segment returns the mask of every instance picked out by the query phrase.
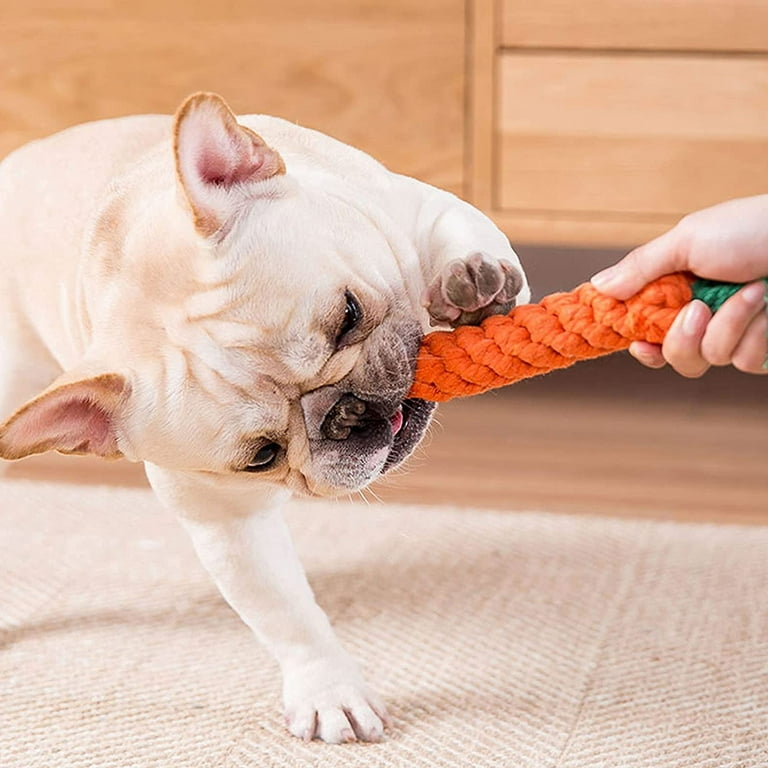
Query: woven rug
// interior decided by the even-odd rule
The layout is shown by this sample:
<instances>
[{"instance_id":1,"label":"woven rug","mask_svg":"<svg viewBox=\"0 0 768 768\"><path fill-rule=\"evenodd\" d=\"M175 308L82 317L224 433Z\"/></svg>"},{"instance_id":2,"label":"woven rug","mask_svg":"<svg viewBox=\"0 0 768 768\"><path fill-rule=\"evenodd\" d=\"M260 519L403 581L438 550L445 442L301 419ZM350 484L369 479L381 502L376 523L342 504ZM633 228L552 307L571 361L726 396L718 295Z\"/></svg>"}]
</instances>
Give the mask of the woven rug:
<instances>
[{"instance_id":1,"label":"woven rug","mask_svg":"<svg viewBox=\"0 0 768 768\"><path fill-rule=\"evenodd\" d=\"M0 767L5 768L324 768L369 767L748 768L768 767L768 528L673 524L473 510L297 501L287 515L318 599L391 708L394 724L383 744L307 745L288 736L282 727L277 668L211 586L176 521L162 511L148 490L0 481Z\"/></svg>"}]
</instances>

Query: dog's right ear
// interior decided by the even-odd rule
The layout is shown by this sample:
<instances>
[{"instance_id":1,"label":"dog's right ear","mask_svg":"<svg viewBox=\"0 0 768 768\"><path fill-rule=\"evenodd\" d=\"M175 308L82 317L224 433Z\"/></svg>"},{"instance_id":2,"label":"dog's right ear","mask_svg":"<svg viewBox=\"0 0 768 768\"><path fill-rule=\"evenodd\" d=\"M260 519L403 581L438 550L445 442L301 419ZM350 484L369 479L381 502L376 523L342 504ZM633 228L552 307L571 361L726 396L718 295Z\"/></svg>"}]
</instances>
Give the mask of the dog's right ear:
<instances>
[{"instance_id":1,"label":"dog's right ear","mask_svg":"<svg viewBox=\"0 0 768 768\"><path fill-rule=\"evenodd\" d=\"M266 144L256 133L238 123L235 116L221 97L211 93L198 93L189 97L179 108L174 120L174 148L177 176L186 199L191 209L197 231L205 237L211 237L222 230L230 218L241 205L243 198L258 196L266 181L285 173L285 166L280 155Z\"/></svg>"}]
</instances>

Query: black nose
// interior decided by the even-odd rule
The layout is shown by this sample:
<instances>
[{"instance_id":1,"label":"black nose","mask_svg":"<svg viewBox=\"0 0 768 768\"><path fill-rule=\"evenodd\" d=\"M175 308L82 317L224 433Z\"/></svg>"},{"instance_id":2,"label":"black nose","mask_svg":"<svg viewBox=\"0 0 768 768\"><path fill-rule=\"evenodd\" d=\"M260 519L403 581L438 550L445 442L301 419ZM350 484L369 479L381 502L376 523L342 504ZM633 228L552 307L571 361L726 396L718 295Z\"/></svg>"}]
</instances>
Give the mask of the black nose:
<instances>
[{"instance_id":1,"label":"black nose","mask_svg":"<svg viewBox=\"0 0 768 768\"><path fill-rule=\"evenodd\" d=\"M381 420L370 408L366 402L351 394L345 394L336 402L326 415L321 427L321 432L326 438L334 440L347 440L353 432L360 436Z\"/></svg>"}]
</instances>

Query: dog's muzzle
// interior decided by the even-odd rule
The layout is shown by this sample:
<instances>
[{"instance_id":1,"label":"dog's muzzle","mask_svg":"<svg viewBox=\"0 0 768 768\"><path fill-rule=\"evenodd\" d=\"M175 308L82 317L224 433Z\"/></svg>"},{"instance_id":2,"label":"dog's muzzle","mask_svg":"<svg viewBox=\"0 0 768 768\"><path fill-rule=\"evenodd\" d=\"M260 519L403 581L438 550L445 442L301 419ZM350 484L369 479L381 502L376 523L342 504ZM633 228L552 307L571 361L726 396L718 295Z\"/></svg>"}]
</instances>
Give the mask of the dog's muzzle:
<instances>
[{"instance_id":1,"label":"dog's muzzle","mask_svg":"<svg viewBox=\"0 0 768 768\"><path fill-rule=\"evenodd\" d=\"M395 438L407 421L407 414L404 413L403 406L399 405L389 417L385 417L376 407L352 394L346 393L332 407L323 420L320 430L327 439L336 440L348 440L353 434L363 437L368 433L374 431L381 425L388 422Z\"/></svg>"},{"instance_id":2,"label":"dog's muzzle","mask_svg":"<svg viewBox=\"0 0 768 768\"><path fill-rule=\"evenodd\" d=\"M365 460L365 456L386 449L387 456L384 471L401 462L415 446L426 429L434 404L419 400L382 398L376 400L358 393L344 391L337 386L327 386L305 394L300 401L311 449L316 458L328 451L348 464Z\"/></svg>"}]
</instances>

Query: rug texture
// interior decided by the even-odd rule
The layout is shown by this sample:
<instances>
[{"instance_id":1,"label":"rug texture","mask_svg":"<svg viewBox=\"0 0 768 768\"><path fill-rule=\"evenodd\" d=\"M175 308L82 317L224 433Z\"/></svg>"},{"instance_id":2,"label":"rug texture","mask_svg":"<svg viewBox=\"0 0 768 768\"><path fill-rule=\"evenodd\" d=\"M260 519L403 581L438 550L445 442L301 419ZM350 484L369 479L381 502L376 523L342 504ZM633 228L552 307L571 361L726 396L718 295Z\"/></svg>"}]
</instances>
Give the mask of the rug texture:
<instances>
[{"instance_id":1,"label":"rug texture","mask_svg":"<svg viewBox=\"0 0 768 768\"><path fill-rule=\"evenodd\" d=\"M361 661L371 684L387 698L395 724L382 744L333 746L296 741L282 729L277 668L210 584L176 521L164 512L147 490L0 481L0 768L348 768L494 767L549 768L766 768L768 764L768 529L674 524L438 508L296 502L287 515L315 591L343 641Z\"/></svg>"}]
</instances>

